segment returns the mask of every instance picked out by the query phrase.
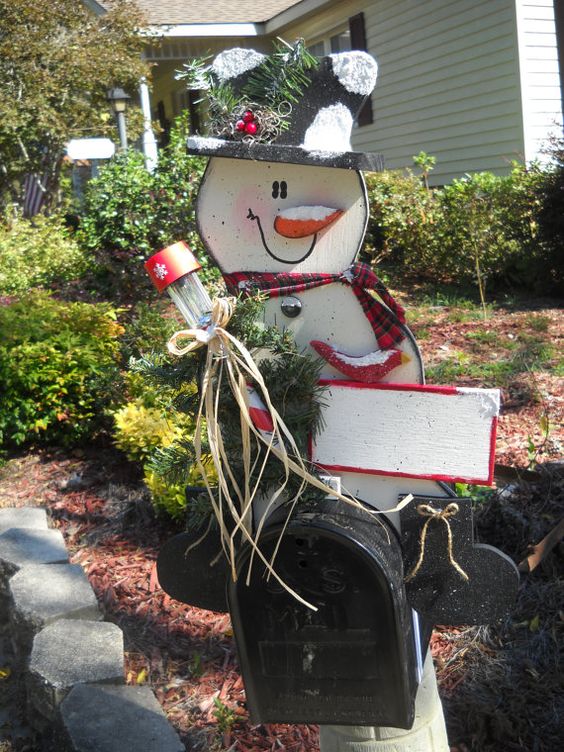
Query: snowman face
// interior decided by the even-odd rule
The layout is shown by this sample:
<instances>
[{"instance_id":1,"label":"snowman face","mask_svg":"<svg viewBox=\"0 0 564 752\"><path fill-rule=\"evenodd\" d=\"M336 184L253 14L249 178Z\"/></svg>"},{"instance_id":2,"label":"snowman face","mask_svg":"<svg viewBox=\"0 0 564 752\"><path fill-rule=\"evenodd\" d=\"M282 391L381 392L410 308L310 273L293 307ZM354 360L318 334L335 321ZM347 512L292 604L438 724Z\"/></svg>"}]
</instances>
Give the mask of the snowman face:
<instances>
[{"instance_id":1,"label":"snowman face","mask_svg":"<svg viewBox=\"0 0 564 752\"><path fill-rule=\"evenodd\" d=\"M240 271L271 272L313 272L338 273L343 271L353 262L362 242L368 218L366 190L361 173L351 170L221 158L211 158L198 195L196 213L199 231L207 250L225 273Z\"/></svg>"}]
</instances>

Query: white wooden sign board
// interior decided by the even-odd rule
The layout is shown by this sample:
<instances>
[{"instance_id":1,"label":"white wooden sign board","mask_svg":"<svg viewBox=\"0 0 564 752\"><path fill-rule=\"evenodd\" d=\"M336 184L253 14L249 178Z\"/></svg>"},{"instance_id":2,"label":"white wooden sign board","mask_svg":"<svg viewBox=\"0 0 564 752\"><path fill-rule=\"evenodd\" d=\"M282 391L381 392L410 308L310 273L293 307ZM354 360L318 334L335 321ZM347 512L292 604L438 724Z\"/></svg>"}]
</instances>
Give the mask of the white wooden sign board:
<instances>
[{"instance_id":1,"label":"white wooden sign board","mask_svg":"<svg viewBox=\"0 0 564 752\"><path fill-rule=\"evenodd\" d=\"M115 152L115 145L109 138L83 138L81 139L73 139L67 143L67 154L70 159L74 160L107 159L112 157Z\"/></svg>"},{"instance_id":2,"label":"white wooden sign board","mask_svg":"<svg viewBox=\"0 0 564 752\"><path fill-rule=\"evenodd\" d=\"M311 460L321 468L329 470L485 484L492 484L497 420L499 409L499 390L396 384L360 384L356 382L323 380L326 390L322 398L324 405L322 417L324 426L311 448Z\"/></svg>"}]
</instances>

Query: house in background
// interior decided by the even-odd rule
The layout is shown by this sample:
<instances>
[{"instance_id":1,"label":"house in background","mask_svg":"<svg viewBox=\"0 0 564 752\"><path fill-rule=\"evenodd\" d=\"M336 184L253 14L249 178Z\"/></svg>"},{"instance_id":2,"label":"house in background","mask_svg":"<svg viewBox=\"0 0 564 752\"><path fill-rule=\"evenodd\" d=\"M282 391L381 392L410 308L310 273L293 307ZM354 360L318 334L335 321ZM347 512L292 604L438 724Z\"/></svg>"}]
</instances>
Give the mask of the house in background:
<instances>
[{"instance_id":1,"label":"house in background","mask_svg":"<svg viewBox=\"0 0 564 752\"><path fill-rule=\"evenodd\" d=\"M441 185L467 172L489 170L499 175L509 172L511 160L532 161L540 156L549 134L561 135L563 117L564 43L564 3L559 0L275 0L262 0L254 4L231 0L209 0L200 3L177 0L135 0L145 14L150 30L163 36L161 45L147 44L146 58L154 63L150 114L164 125L184 109L190 109L193 125L197 125L196 92L188 92L174 74L187 59L235 46L271 51L273 40L278 36L290 41L302 36L314 55L360 48L369 51L379 63L379 79L370 101L365 107L353 132L353 148L383 153L388 168L412 166L412 156L424 150L438 159L431 179Z\"/></svg>"}]
</instances>

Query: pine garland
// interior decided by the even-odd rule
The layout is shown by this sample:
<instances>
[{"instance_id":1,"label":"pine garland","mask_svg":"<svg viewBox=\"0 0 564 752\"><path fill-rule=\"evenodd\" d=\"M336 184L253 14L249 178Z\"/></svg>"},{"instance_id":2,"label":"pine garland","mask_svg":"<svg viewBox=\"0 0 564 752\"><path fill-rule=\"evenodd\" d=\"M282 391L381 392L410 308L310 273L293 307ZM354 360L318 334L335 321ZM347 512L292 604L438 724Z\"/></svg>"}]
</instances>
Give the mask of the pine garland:
<instances>
[{"instance_id":1,"label":"pine garland","mask_svg":"<svg viewBox=\"0 0 564 752\"><path fill-rule=\"evenodd\" d=\"M310 436L315 437L321 425L321 414L323 387L318 386L323 361L298 351L290 332L259 324L264 306L264 296L240 298L229 326L230 332L252 352L254 358L262 354L258 367L266 383L271 400L294 437L302 458L306 457ZM199 404L199 394L194 385L199 383L205 350L201 348L182 358L172 361L161 355L147 356L131 363L131 369L142 374L157 387L166 387L173 390L172 409L195 418ZM244 476L239 408L226 382L220 394L219 421L230 464L238 483L242 483ZM163 478L182 483L195 460L194 449L191 442L184 440L156 451L150 459L150 468ZM281 484L285 478L283 464L270 453L261 480L260 491L265 493ZM298 492L301 482L298 477L292 475L286 484L286 494L290 500ZM253 481L257 479L265 451L264 446L257 441L258 461L255 466ZM322 493L308 486L301 499L318 498Z\"/></svg>"}]
</instances>

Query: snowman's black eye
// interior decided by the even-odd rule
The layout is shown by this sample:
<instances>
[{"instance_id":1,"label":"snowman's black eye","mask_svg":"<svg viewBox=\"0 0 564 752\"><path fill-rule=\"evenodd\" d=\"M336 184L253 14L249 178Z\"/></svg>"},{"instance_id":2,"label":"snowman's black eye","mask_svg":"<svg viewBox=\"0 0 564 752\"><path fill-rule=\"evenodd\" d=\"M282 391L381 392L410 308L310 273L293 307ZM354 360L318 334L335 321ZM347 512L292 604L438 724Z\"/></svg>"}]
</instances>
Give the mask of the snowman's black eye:
<instances>
[{"instance_id":1,"label":"snowman's black eye","mask_svg":"<svg viewBox=\"0 0 564 752\"><path fill-rule=\"evenodd\" d=\"M287 199L287 184L284 180L280 182L274 181L272 185L272 197L275 199L279 198L283 199Z\"/></svg>"}]
</instances>

